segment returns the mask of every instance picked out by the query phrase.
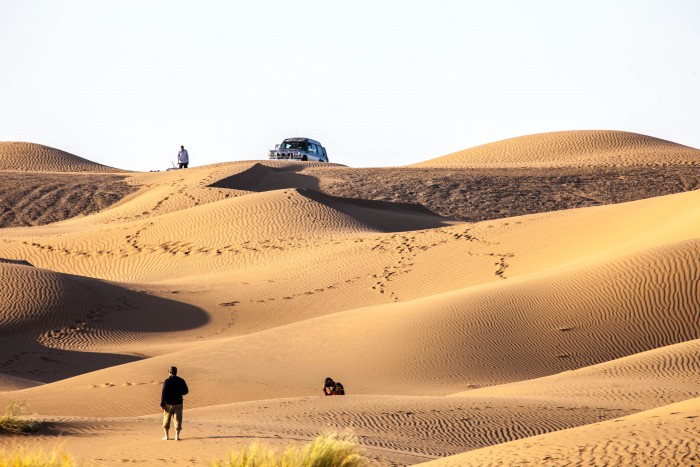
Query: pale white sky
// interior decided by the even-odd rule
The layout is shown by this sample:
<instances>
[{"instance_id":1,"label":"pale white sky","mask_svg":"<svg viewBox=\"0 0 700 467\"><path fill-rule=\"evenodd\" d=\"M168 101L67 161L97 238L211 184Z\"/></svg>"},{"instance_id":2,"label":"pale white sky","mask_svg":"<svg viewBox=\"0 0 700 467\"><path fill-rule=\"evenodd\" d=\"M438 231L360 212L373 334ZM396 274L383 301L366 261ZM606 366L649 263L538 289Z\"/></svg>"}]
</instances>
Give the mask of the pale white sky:
<instances>
[{"instance_id":1,"label":"pale white sky","mask_svg":"<svg viewBox=\"0 0 700 467\"><path fill-rule=\"evenodd\" d=\"M166 169L174 161L181 143L190 151L191 166L227 161L267 158L267 151L286 137L307 136L322 141L332 161L356 167L405 165L497 140L533 133L578 129L611 129L637 132L700 148L700 0L534 0L470 0L238 1L78 1L0 0L0 141L26 141L52 146L100 163L130 170Z\"/></svg>"}]
</instances>

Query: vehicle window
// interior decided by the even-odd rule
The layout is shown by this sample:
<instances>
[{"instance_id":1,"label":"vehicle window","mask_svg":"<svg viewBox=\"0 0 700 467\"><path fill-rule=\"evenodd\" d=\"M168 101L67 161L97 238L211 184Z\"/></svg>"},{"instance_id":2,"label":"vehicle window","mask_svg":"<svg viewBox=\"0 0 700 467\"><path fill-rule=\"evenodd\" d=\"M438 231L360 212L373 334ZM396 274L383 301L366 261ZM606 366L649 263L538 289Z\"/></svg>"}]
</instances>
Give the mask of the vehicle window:
<instances>
[{"instance_id":1,"label":"vehicle window","mask_svg":"<svg viewBox=\"0 0 700 467\"><path fill-rule=\"evenodd\" d=\"M317 149L315 144L309 144L309 152L312 153L316 154L317 153Z\"/></svg>"},{"instance_id":2,"label":"vehicle window","mask_svg":"<svg viewBox=\"0 0 700 467\"><path fill-rule=\"evenodd\" d=\"M284 149L295 149L306 150L307 143L305 142L294 141L288 142L290 141L286 141L282 143L281 148Z\"/></svg>"}]
</instances>

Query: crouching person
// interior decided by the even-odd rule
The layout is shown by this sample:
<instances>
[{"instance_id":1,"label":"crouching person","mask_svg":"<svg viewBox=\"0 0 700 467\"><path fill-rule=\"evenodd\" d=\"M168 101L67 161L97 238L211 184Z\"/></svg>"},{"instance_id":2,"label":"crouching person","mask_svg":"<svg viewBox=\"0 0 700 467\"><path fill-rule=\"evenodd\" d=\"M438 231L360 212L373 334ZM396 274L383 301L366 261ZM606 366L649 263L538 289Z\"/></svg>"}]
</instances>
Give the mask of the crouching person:
<instances>
[{"instance_id":1,"label":"crouching person","mask_svg":"<svg viewBox=\"0 0 700 467\"><path fill-rule=\"evenodd\" d=\"M336 384L331 377L327 377L325 380L323 388L323 392L325 396L333 395L332 394Z\"/></svg>"}]
</instances>

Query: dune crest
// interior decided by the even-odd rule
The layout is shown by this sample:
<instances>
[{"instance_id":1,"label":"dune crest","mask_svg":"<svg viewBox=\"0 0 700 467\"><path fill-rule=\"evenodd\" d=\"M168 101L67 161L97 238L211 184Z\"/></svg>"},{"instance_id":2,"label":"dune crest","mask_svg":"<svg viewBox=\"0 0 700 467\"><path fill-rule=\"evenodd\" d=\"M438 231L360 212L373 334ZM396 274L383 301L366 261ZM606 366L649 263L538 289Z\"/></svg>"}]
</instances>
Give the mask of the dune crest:
<instances>
[{"instance_id":1,"label":"dune crest","mask_svg":"<svg viewBox=\"0 0 700 467\"><path fill-rule=\"evenodd\" d=\"M700 165L700 150L649 136L634 133L619 131L589 130L553 132L529 135L493 142L457 152L409 166L412 167L480 168L612 167L659 165Z\"/></svg>"},{"instance_id":2,"label":"dune crest","mask_svg":"<svg viewBox=\"0 0 700 467\"><path fill-rule=\"evenodd\" d=\"M16 171L81 173L86 172L111 173L126 172L123 170L99 164L61 150L39 144L23 142L0 142L0 170Z\"/></svg>"}]
</instances>

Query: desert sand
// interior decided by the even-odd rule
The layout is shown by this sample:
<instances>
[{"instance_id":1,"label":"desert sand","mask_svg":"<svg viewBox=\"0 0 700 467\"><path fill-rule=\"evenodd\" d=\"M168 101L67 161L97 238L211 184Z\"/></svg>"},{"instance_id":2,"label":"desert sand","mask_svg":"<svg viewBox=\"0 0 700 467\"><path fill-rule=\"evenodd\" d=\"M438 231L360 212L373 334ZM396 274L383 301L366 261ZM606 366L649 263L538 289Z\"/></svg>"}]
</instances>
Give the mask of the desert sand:
<instances>
[{"instance_id":1,"label":"desert sand","mask_svg":"<svg viewBox=\"0 0 700 467\"><path fill-rule=\"evenodd\" d=\"M327 431L353 432L373 465L698 465L700 432L700 193L697 189L700 151L651 137L615 131L575 131L518 137L432 159L416 166L358 169L332 164L279 161L237 161L163 172L139 173L107 167L57 149L26 143L0 143L0 201L4 212L0 220L0 405L26 400L34 417L45 422L38 436L0 436L0 448L56 446L87 465L113 465L122 463L204 465L258 439L274 445L302 444ZM160 388L172 364L189 384L182 441L161 441ZM326 375L344 383L347 396L324 397L320 391Z\"/></svg>"}]
</instances>

